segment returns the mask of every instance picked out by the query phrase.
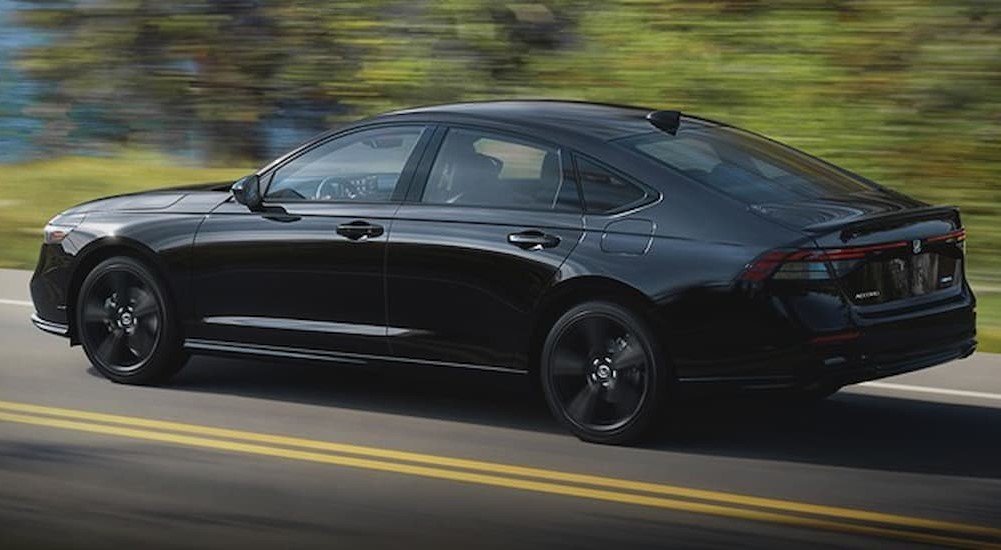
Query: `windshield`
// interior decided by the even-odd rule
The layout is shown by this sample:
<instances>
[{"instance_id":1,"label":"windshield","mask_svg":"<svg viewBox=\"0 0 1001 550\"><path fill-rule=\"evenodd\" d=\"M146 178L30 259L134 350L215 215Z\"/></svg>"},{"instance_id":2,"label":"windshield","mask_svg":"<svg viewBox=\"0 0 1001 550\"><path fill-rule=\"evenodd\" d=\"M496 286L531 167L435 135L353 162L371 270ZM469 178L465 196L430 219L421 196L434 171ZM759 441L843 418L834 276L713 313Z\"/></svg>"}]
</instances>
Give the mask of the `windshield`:
<instances>
[{"instance_id":1,"label":"windshield","mask_svg":"<svg viewBox=\"0 0 1001 550\"><path fill-rule=\"evenodd\" d=\"M768 140L734 128L687 123L682 125L676 135L660 132L623 139L623 143L641 153L702 183L750 204L780 204L815 199L832 199L875 189L870 184L830 166L819 160Z\"/></svg>"}]
</instances>

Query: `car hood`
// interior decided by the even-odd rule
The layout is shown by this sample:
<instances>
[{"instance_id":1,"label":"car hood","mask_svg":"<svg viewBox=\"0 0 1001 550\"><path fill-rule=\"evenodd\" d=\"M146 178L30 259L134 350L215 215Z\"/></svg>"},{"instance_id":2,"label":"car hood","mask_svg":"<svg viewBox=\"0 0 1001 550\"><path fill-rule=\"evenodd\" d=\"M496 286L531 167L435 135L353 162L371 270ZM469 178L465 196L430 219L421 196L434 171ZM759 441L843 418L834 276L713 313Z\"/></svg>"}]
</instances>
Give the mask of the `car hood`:
<instances>
[{"instance_id":1,"label":"car hood","mask_svg":"<svg viewBox=\"0 0 1001 550\"><path fill-rule=\"evenodd\" d=\"M870 192L856 193L842 197L807 200L783 204L760 204L749 207L755 212L790 228L801 229L819 225L852 221L870 216L927 206L921 201L890 191L875 190Z\"/></svg>"},{"instance_id":2,"label":"car hood","mask_svg":"<svg viewBox=\"0 0 1001 550\"><path fill-rule=\"evenodd\" d=\"M230 197L229 188L232 182L213 182L193 184L158 189L103 198L84 203L67 210L62 214L81 214L93 212L124 211L175 211L181 213L207 213Z\"/></svg>"}]
</instances>

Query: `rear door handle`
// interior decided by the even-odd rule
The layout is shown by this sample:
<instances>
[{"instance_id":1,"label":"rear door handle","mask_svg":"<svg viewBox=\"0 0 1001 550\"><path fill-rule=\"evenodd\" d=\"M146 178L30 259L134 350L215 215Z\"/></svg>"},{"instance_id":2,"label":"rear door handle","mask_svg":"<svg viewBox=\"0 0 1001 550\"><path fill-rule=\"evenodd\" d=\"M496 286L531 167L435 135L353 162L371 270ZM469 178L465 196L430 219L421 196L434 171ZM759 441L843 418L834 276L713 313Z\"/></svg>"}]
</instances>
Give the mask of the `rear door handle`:
<instances>
[{"instance_id":1,"label":"rear door handle","mask_svg":"<svg viewBox=\"0 0 1001 550\"><path fill-rule=\"evenodd\" d=\"M557 236L549 234L536 230L527 230L520 232L512 233L508 235L507 239L509 243L526 250L540 250L544 248L552 248L558 246L561 239Z\"/></svg>"},{"instance_id":2,"label":"rear door handle","mask_svg":"<svg viewBox=\"0 0 1001 550\"><path fill-rule=\"evenodd\" d=\"M358 220L347 223L341 224L337 226L337 233L351 240L364 240L380 236L384 233L384 229L381 225L374 224L361 220Z\"/></svg>"}]
</instances>

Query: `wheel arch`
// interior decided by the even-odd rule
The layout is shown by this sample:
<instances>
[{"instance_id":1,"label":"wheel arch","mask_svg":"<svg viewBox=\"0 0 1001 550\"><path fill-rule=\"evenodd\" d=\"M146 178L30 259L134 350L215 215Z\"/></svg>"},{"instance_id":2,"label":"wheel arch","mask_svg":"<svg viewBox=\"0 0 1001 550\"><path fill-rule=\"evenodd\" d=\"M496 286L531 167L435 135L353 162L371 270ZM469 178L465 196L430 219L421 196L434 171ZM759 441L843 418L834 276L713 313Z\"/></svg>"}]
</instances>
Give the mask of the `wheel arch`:
<instances>
[{"instance_id":1,"label":"wheel arch","mask_svg":"<svg viewBox=\"0 0 1001 550\"><path fill-rule=\"evenodd\" d=\"M531 332L526 366L531 373L537 373L539 367L538 360L549 329L562 314L577 304L594 300L607 300L629 308L650 323L656 334L665 335L664 322L658 315L655 302L640 290L619 280L602 276L582 276L559 282L547 291L538 303ZM669 353L670 346L665 344L665 352Z\"/></svg>"},{"instance_id":2,"label":"wheel arch","mask_svg":"<svg viewBox=\"0 0 1001 550\"><path fill-rule=\"evenodd\" d=\"M70 339L73 346L80 343L76 323L76 306L80 289L88 274L101 262L110 258L120 256L128 257L138 261L150 269L163 285L169 300L174 302L175 298L166 267L162 260L153 250L141 243L132 239L117 237L105 237L90 243L79 252L72 271L67 291L66 305Z\"/></svg>"}]
</instances>

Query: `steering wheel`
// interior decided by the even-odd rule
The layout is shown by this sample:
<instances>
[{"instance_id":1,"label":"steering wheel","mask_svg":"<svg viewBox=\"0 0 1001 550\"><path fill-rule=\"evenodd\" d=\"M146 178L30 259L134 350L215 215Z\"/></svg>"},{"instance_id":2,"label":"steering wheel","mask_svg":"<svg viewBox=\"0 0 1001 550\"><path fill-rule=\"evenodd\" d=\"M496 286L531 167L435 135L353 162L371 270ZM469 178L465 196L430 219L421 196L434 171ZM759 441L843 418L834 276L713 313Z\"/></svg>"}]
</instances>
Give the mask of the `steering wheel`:
<instances>
[{"instance_id":1,"label":"steering wheel","mask_svg":"<svg viewBox=\"0 0 1001 550\"><path fill-rule=\"evenodd\" d=\"M345 199L352 200L362 198L368 194L372 194L377 190L378 182L378 175L371 174L355 178L350 178L342 176L330 176L323 178L316 188L314 198L318 200L341 199ZM327 188L337 184L336 193L334 189L327 190Z\"/></svg>"},{"instance_id":2,"label":"steering wheel","mask_svg":"<svg viewBox=\"0 0 1001 550\"><path fill-rule=\"evenodd\" d=\"M358 195L357 189L350 179L340 176L328 176L323 178L316 188L313 199L320 200L341 199L345 198L352 199Z\"/></svg>"}]
</instances>

